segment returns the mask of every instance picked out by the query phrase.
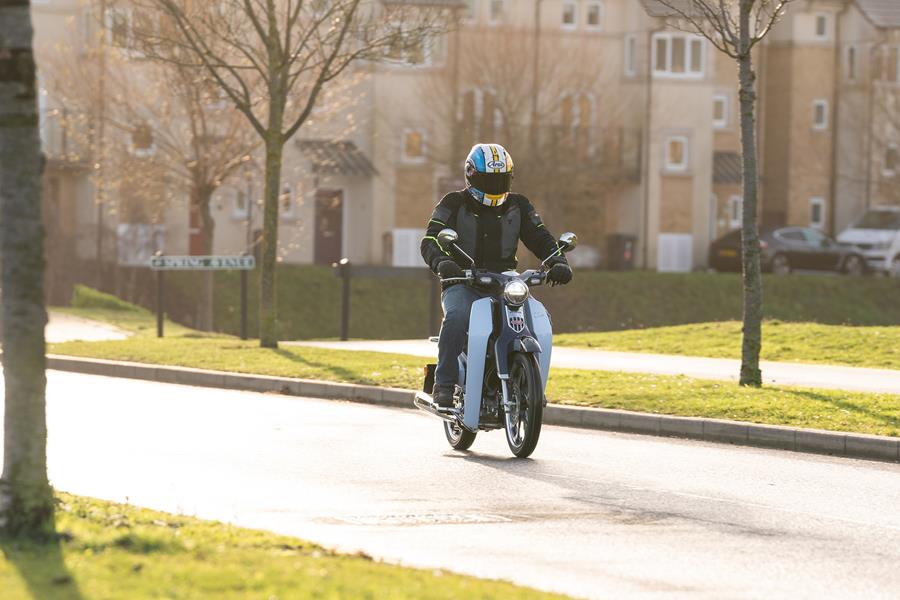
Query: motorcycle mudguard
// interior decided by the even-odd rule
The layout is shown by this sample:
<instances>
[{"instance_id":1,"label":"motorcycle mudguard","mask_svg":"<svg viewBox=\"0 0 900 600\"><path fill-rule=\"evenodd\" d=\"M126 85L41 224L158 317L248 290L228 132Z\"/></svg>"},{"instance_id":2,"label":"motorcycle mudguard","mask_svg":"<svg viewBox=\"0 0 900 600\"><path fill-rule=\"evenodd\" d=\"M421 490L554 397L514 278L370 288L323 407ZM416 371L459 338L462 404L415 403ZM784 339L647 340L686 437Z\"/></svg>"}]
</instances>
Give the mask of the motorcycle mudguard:
<instances>
[{"instance_id":1,"label":"motorcycle mudguard","mask_svg":"<svg viewBox=\"0 0 900 600\"><path fill-rule=\"evenodd\" d=\"M528 305L529 329L536 339L540 347L540 353L538 356L540 366L541 376L545 392L548 383L552 349L552 323L548 312L542 303L533 298L529 298Z\"/></svg>"},{"instance_id":2,"label":"motorcycle mudguard","mask_svg":"<svg viewBox=\"0 0 900 600\"><path fill-rule=\"evenodd\" d=\"M465 384L464 416L463 421L466 428L472 431L477 431L479 426L484 379L485 363L489 338L493 331L492 298L483 298L474 302L471 307L469 327Z\"/></svg>"}]
</instances>

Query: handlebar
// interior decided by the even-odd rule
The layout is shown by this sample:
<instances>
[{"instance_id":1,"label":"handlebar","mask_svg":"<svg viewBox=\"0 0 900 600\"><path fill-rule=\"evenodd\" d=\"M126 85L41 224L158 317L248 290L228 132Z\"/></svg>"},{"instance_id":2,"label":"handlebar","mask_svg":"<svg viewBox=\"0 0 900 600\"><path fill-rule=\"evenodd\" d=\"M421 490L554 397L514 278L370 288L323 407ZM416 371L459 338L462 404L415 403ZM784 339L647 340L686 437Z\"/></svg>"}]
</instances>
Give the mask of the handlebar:
<instances>
[{"instance_id":1,"label":"handlebar","mask_svg":"<svg viewBox=\"0 0 900 600\"><path fill-rule=\"evenodd\" d=\"M499 278L502 274L486 271L481 271L482 276L489 280L482 282L478 281L480 272L472 270L464 270L465 275L461 277L446 278L440 279L441 283L454 283L461 282L473 284L480 284L487 285L499 282ZM530 286L542 285L546 281L547 272L542 269L531 269L520 274L518 278Z\"/></svg>"}]
</instances>

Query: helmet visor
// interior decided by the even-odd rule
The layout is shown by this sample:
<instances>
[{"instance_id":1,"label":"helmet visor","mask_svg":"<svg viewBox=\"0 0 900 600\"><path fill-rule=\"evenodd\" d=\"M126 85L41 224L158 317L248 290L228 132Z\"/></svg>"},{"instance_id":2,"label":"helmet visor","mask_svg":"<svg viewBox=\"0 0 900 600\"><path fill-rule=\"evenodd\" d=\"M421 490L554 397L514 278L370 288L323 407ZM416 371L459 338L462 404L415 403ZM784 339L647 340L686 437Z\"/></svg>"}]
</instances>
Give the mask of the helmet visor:
<instances>
[{"instance_id":1,"label":"helmet visor","mask_svg":"<svg viewBox=\"0 0 900 600\"><path fill-rule=\"evenodd\" d=\"M491 195L498 195L510 192L512 180L512 173L486 173L476 172L468 177L470 185L483 193Z\"/></svg>"}]
</instances>

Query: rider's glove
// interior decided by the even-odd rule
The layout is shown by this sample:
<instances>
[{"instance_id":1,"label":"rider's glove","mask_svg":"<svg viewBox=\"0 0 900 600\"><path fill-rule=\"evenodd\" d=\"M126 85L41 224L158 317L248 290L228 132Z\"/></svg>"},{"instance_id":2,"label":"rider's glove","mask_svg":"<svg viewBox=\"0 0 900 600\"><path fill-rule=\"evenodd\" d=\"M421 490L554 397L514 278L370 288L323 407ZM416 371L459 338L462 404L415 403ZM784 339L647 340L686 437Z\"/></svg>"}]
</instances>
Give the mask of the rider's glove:
<instances>
[{"instance_id":1,"label":"rider's glove","mask_svg":"<svg viewBox=\"0 0 900 600\"><path fill-rule=\"evenodd\" d=\"M458 278L464 277L464 273L460 266L455 261L447 259L440 262L437 267L437 273L441 279Z\"/></svg>"},{"instance_id":2,"label":"rider's glove","mask_svg":"<svg viewBox=\"0 0 900 600\"><path fill-rule=\"evenodd\" d=\"M573 274L571 267L566 262L556 262L550 269L547 275L547 279L551 286L562 285L568 284L572 280Z\"/></svg>"}]
</instances>

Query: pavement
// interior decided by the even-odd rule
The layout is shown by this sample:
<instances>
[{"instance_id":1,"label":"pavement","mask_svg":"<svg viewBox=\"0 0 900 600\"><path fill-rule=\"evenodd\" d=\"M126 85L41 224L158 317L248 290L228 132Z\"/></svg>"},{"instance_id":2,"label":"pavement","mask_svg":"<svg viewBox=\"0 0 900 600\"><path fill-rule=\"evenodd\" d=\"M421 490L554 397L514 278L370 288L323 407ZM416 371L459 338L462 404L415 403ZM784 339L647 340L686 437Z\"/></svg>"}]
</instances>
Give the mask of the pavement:
<instances>
[{"instance_id":1,"label":"pavement","mask_svg":"<svg viewBox=\"0 0 900 600\"><path fill-rule=\"evenodd\" d=\"M452 570L590 598L764 598L829 597L895 598L900 585L900 465L645 436L546 427L532 460L511 460L502 432L480 433L470 454L448 449L438 420L416 411L50 371L48 388L49 463L52 482L60 490L266 529L408 565Z\"/></svg>"},{"instance_id":2,"label":"pavement","mask_svg":"<svg viewBox=\"0 0 900 600\"><path fill-rule=\"evenodd\" d=\"M59 343L73 341L90 341L123 340L130 336L127 332L108 324L50 310L48 323L45 329L46 342L51 343Z\"/></svg>"},{"instance_id":3,"label":"pavement","mask_svg":"<svg viewBox=\"0 0 900 600\"><path fill-rule=\"evenodd\" d=\"M683 375L694 378L737 381L740 370L740 360L596 350L566 347L553 347L551 366L561 368L669 375ZM765 384L877 393L900 394L900 370L876 369L829 365L762 361L761 367ZM378 340L372 341L324 342L286 342L282 344L346 350L397 353L432 358L437 356L436 344L425 340Z\"/></svg>"}]
</instances>

